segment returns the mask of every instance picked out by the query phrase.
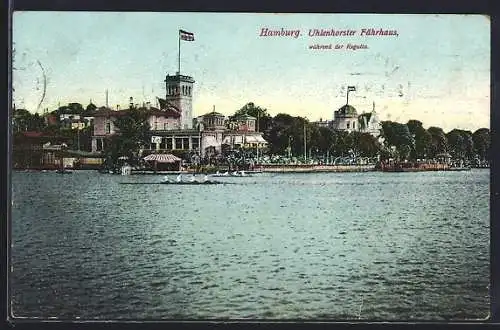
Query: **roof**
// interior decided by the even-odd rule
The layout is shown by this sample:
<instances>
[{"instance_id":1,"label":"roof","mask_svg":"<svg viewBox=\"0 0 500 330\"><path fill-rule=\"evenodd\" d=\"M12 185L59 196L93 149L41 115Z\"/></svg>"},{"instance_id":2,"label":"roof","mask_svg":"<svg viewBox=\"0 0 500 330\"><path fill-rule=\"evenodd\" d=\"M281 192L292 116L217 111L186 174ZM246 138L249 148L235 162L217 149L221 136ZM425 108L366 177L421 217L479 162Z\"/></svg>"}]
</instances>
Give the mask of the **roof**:
<instances>
[{"instance_id":1,"label":"roof","mask_svg":"<svg viewBox=\"0 0 500 330\"><path fill-rule=\"evenodd\" d=\"M176 111L176 108L172 106L164 110L153 107L148 108L144 107L140 107L135 110L142 110L147 111L149 115L161 116L178 118L181 116L180 112ZM101 107L94 115L94 117L115 117L127 115L130 109L118 110L110 110L112 109Z\"/></svg>"},{"instance_id":2,"label":"roof","mask_svg":"<svg viewBox=\"0 0 500 330\"><path fill-rule=\"evenodd\" d=\"M247 114L242 114L244 115L241 115L235 118L238 120L244 120L253 119L255 120L256 118Z\"/></svg>"},{"instance_id":3,"label":"roof","mask_svg":"<svg viewBox=\"0 0 500 330\"><path fill-rule=\"evenodd\" d=\"M160 109L163 110L172 110L180 113L181 111L180 109L168 101L168 100L157 97L157 99L160 105Z\"/></svg>"},{"instance_id":4,"label":"roof","mask_svg":"<svg viewBox=\"0 0 500 330\"><path fill-rule=\"evenodd\" d=\"M43 132L29 131L25 131L21 133L26 137L39 137L43 136L44 133Z\"/></svg>"},{"instance_id":5,"label":"roof","mask_svg":"<svg viewBox=\"0 0 500 330\"><path fill-rule=\"evenodd\" d=\"M347 104L343 106L338 110L338 112L340 115L349 116L355 116L357 115L357 111L356 110L353 106Z\"/></svg>"},{"instance_id":6,"label":"roof","mask_svg":"<svg viewBox=\"0 0 500 330\"><path fill-rule=\"evenodd\" d=\"M222 114L214 111L213 111L211 112L210 112L204 115L201 116L204 117L209 117L213 116L224 117L226 116Z\"/></svg>"},{"instance_id":7,"label":"roof","mask_svg":"<svg viewBox=\"0 0 500 330\"><path fill-rule=\"evenodd\" d=\"M143 158L146 161L155 161L159 163L173 163L181 161L181 159L171 154L151 154Z\"/></svg>"},{"instance_id":8,"label":"roof","mask_svg":"<svg viewBox=\"0 0 500 330\"><path fill-rule=\"evenodd\" d=\"M362 113L362 114L358 116L358 121L361 128L366 128L364 118L366 118L366 122L367 124L370 120L372 115L372 113Z\"/></svg>"}]
</instances>

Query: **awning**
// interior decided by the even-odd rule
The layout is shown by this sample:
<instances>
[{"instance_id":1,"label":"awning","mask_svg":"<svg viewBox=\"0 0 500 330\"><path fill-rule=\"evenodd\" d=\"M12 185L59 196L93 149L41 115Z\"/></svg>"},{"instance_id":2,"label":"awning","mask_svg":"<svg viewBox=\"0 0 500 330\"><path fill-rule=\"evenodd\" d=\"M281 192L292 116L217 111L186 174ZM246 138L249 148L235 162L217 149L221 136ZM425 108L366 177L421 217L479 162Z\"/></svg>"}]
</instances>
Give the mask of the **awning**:
<instances>
[{"instance_id":1,"label":"awning","mask_svg":"<svg viewBox=\"0 0 500 330\"><path fill-rule=\"evenodd\" d=\"M144 156L144 160L149 161L155 161L159 163L173 163L181 161L181 159L171 154L152 154L145 157Z\"/></svg>"},{"instance_id":2,"label":"awning","mask_svg":"<svg viewBox=\"0 0 500 330\"><path fill-rule=\"evenodd\" d=\"M257 137L251 136L246 136L245 139L246 143L256 143L258 142L256 138Z\"/></svg>"},{"instance_id":3,"label":"awning","mask_svg":"<svg viewBox=\"0 0 500 330\"><path fill-rule=\"evenodd\" d=\"M243 136L237 135L238 136L234 136L234 143L237 144L242 144L243 142Z\"/></svg>"},{"instance_id":4,"label":"awning","mask_svg":"<svg viewBox=\"0 0 500 330\"><path fill-rule=\"evenodd\" d=\"M255 137L258 143L263 143L267 144L267 141L261 136L259 135Z\"/></svg>"},{"instance_id":5,"label":"awning","mask_svg":"<svg viewBox=\"0 0 500 330\"><path fill-rule=\"evenodd\" d=\"M225 137L224 138L222 144L226 144L230 145L231 143L231 136L227 136Z\"/></svg>"}]
</instances>

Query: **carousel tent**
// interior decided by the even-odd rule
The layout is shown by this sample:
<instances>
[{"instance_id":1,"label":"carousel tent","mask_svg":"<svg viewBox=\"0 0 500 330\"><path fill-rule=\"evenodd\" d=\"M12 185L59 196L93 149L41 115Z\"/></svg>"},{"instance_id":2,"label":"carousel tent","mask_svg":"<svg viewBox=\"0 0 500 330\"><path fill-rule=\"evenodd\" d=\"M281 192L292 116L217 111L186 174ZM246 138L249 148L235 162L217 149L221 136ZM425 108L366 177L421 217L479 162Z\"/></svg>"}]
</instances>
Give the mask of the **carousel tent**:
<instances>
[{"instance_id":1,"label":"carousel tent","mask_svg":"<svg viewBox=\"0 0 500 330\"><path fill-rule=\"evenodd\" d=\"M143 158L146 161L155 163L154 164L154 169L157 170L158 168L158 164L174 164L178 163L177 169L181 170L180 169L181 165L181 158L174 156L176 155L168 154L151 154ZM166 166L161 166L162 168Z\"/></svg>"}]
</instances>

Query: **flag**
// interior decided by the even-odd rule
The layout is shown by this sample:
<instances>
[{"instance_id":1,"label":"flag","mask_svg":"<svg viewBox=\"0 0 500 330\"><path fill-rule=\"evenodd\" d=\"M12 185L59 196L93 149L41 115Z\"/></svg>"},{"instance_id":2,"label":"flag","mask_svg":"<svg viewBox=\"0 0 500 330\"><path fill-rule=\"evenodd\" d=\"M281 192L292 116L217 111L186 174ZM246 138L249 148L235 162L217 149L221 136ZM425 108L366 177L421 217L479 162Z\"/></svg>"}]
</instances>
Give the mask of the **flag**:
<instances>
[{"instance_id":1,"label":"flag","mask_svg":"<svg viewBox=\"0 0 500 330\"><path fill-rule=\"evenodd\" d=\"M179 30L179 36L181 40L188 41L194 41L194 33L191 33L183 30Z\"/></svg>"},{"instance_id":2,"label":"flag","mask_svg":"<svg viewBox=\"0 0 500 330\"><path fill-rule=\"evenodd\" d=\"M356 91L356 87L354 86L348 86L348 91Z\"/></svg>"}]
</instances>

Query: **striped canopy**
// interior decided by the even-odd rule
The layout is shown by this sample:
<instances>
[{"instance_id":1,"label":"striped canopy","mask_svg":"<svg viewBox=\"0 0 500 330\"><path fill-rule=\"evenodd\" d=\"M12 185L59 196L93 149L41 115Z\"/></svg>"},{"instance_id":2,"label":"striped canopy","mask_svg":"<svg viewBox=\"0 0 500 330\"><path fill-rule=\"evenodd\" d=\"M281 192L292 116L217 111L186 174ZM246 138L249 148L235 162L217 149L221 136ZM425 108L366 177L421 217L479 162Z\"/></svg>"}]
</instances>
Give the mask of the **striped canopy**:
<instances>
[{"instance_id":1,"label":"striped canopy","mask_svg":"<svg viewBox=\"0 0 500 330\"><path fill-rule=\"evenodd\" d=\"M145 157L144 156L144 160L149 161L155 161L159 163L173 163L181 161L181 159L171 154L151 154Z\"/></svg>"}]
</instances>

